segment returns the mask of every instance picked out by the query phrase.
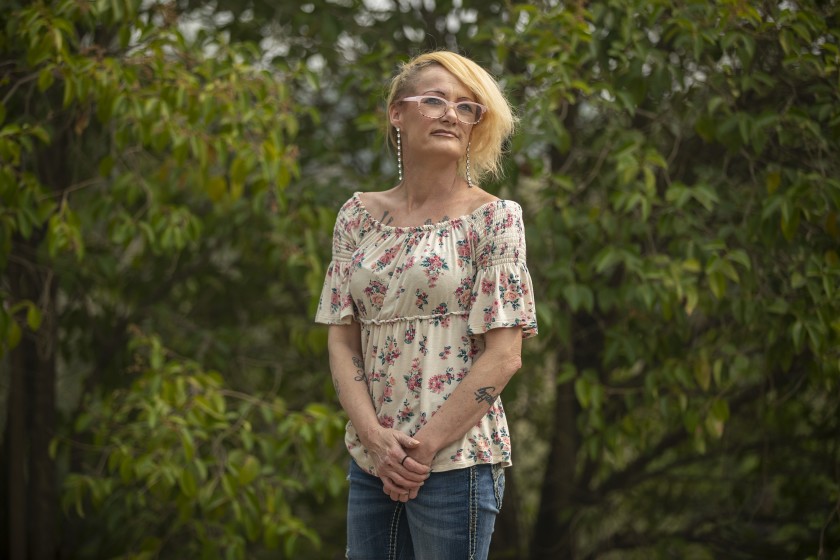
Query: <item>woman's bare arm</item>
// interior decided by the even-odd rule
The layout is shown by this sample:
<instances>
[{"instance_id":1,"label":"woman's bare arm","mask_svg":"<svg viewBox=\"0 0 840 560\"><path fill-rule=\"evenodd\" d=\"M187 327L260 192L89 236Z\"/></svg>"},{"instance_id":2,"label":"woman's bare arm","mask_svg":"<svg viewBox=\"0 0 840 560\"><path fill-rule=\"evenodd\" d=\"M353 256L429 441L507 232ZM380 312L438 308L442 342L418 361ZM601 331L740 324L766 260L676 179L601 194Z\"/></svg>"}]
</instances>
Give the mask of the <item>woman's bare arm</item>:
<instances>
[{"instance_id":1,"label":"woman's bare arm","mask_svg":"<svg viewBox=\"0 0 840 560\"><path fill-rule=\"evenodd\" d=\"M408 449L418 446L417 440L397 430L382 427L379 423L369 392L362 354L360 324L354 321L348 325L331 325L329 329L328 342L330 365L333 383L340 402L357 432L362 444L373 459L377 474L383 481L383 489L392 499L405 501L416 496L417 490L428 476L429 466L404 461Z\"/></svg>"},{"instance_id":2,"label":"woman's bare arm","mask_svg":"<svg viewBox=\"0 0 840 560\"><path fill-rule=\"evenodd\" d=\"M463 379L447 400L414 437L421 443L409 451L410 460L406 460L406 464L412 464L415 460L421 464L430 465L438 451L463 437L488 411L516 371L521 367L521 353L522 329L518 328L493 328L485 334L485 350L473 364L468 375Z\"/></svg>"}]
</instances>

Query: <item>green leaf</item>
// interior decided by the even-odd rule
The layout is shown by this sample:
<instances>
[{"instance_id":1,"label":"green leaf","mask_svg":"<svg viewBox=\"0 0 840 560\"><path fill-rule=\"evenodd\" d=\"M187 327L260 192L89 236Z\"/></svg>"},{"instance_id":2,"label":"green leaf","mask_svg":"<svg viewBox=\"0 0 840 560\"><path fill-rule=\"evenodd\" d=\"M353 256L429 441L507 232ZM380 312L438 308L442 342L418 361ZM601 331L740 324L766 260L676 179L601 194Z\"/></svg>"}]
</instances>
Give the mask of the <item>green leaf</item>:
<instances>
[{"instance_id":1,"label":"green leaf","mask_svg":"<svg viewBox=\"0 0 840 560\"><path fill-rule=\"evenodd\" d=\"M588 312L592 312L594 307L594 295L589 287L581 284L571 284L563 288L562 292L572 311L575 312L583 308Z\"/></svg>"},{"instance_id":2,"label":"green leaf","mask_svg":"<svg viewBox=\"0 0 840 560\"><path fill-rule=\"evenodd\" d=\"M181 473L179 479L179 486L182 492L186 497L191 498L195 497L197 494L198 488L195 477L191 469L187 466L181 470Z\"/></svg>"},{"instance_id":3,"label":"green leaf","mask_svg":"<svg viewBox=\"0 0 840 560\"><path fill-rule=\"evenodd\" d=\"M260 462L252 455L248 455L240 470L238 479L241 486L247 486L256 479L260 471Z\"/></svg>"},{"instance_id":4,"label":"green leaf","mask_svg":"<svg viewBox=\"0 0 840 560\"><path fill-rule=\"evenodd\" d=\"M29 304L27 311L26 319L30 330L34 331L38 330L42 322L42 315L40 311L34 304Z\"/></svg>"},{"instance_id":5,"label":"green leaf","mask_svg":"<svg viewBox=\"0 0 840 560\"><path fill-rule=\"evenodd\" d=\"M14 321L9 324L7 335L7 348L11 350L17 347L20 342L22 335L21 329Z\"/></svg>"},{"instance_id":6,"label":"green leaf","mask_svg":"<svg viewBox=\"0 0 840 560\"><path fill-rule=\"evenodd\" d=\"M590 387L588 381L581 377L580 377L575 380L574 387L576 397L582 408L587 410L590 406Z\"/></svg>"}]
</instances>

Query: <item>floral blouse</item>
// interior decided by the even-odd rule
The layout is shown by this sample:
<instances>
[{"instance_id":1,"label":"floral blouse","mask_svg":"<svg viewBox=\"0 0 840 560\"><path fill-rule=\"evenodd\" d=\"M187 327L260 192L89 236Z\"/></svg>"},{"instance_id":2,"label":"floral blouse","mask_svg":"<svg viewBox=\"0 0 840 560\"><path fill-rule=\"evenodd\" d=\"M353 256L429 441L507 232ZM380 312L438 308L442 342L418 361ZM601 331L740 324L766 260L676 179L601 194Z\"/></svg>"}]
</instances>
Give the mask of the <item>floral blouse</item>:
<instances>
[{"instance_id":1,"label":"floral blouse","mask_svg":"<svg viewBox=\"0 0 840 560\"><path fill-rule=\"evenodd\" d=\"M315 320L325 324L349 324L352 318L360 323L363 358L369 392L380 424L414 436L445 402L461 380L469 374L472 363L484 351L484 332L497 327L522 327L523 339L537 334L536 314L530 275L526 265L526 248L521 208L515 201L499 200L482 205L469 215L435 224L406 227L385 226L368 213L356 192L339 210L334 230L332 260L328 268ZM483 463L511 465L510 434L500 396L478 423L463 438L438 452L431 468L439 472ZM361 443L351 422L346 428L346 446L359 467L375 475L373 462Z\"/></svg>"}]
</instances>

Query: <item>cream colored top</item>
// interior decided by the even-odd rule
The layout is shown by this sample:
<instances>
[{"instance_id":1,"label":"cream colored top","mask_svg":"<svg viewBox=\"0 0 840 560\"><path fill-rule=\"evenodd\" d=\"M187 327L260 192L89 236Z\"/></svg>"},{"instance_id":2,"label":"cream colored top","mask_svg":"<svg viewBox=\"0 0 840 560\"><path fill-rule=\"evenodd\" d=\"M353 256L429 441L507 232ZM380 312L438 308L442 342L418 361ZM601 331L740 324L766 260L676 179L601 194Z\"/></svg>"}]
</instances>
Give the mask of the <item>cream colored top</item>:
<instances>
[{"instance_id":1,"label":"cream colored top","mask_svg":"<svg viewBox=\"0 0 840 560\"><path fill-rule=\"evenodd\" d=\"M396 227L384 225L370 215L356 192L340 209L334 229L332 260L328 268L315 320L325 324L349 324L352 317L361 324L363 359L370 397L381 425L413 435L438 411L484 349L484 333L493 328L522 327L523 339L537 334L536 314L530 275L526 265L526 249L521 207L514 201L499 200L482 205L469 215L431 225ZM510 433L500 397L466 436L438 452L431 469L438 472L484 463L511 464ZM345 432L347 449L360 467L375 475L374 466L350 422Z\"/></svg>"}]
</instances>

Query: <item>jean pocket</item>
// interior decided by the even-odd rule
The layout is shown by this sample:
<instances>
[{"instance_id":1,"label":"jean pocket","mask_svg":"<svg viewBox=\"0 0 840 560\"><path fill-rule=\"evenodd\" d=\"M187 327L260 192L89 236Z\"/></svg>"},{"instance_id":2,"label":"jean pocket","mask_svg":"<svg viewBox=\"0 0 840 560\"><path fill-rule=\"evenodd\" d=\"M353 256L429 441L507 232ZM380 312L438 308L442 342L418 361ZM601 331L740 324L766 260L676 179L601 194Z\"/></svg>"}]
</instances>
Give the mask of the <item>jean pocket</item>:
<instances>
[{"instance_id":1,"label":"jean pocket","mask_svg":"<svg viewBox=\"0 0 840 560\"><path fill-rule=\"evenodd\" d=\"M504 495L505 485L505 478L504 469L500 463L492 464L492 471L494 491L497 509L501 510Z\"/></svg>"}]
</instances>

